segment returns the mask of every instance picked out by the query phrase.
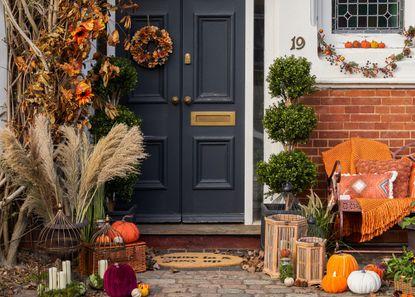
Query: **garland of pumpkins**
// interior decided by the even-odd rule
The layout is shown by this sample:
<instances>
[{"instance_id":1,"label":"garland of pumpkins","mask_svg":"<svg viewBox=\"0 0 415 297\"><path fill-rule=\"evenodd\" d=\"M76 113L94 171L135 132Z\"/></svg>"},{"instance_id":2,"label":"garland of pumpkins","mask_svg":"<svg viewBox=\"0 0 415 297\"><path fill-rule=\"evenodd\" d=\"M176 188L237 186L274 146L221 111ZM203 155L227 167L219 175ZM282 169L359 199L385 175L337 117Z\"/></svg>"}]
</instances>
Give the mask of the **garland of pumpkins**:
<instances>
[{"instance_id":1,"label":"garland of pumpkins","mask_svg":"<svg viewBox=\"0 0 415 297\"><path fill-rule=\"evenodd\" d=\"M368 294L376 292L381 288L381 280L385 269L381 265L368 264L363 270L359 270L358 264L356 260L352 255L344 253L340 254L336 254L330 257L327 263L327 274L322 278L321 288L328 293L340 293L344 292L349 288L353 293L360 294Z\"/></svg>"},{"instance_id":2,"label":"garland of pumpkins","mask_svg":"<svg viewBox=\"0 0 415 297\"><path fill-rule=\"evenodd\" d=\"M334 45L328 44L325 40L324 30L320 29L318 34L319 52L324 55L327 61L332 65L339 66L341 72L348 74L357 74L361 73L364 77L371 78L375 78L381 75L385 78L392 77L397 68L397 62L405 59L406 58L411 58L412 49L414 45L415 33L415 27L411 26L407 29L404 29L402 33L403 37L404 37L403 48L401 52L397 54L392 54L385 59L385 65L381 67L378 63L367 61L363 66L353 61L348 61L344 55L337 54ZM360 43L356 41L352 43L348 41L345 45L346 48L355 47L371 48L371 43L365 40ZM376 42L374 46L379 48L379 43ZM384 48L386 44L380 43L382 48ZM356 42L356 46L352 46L355 44Z\"/></svg>"}]
</instances>

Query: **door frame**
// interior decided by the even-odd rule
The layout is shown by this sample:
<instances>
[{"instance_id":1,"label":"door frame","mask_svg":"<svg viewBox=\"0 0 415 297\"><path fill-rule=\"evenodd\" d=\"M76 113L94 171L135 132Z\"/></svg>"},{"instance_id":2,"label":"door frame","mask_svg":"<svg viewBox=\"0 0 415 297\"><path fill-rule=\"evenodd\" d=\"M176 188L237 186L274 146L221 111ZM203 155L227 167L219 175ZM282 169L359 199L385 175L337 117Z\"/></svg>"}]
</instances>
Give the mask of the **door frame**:
<instances>
[{"instance_id":1,"label":"door frame","mask_svg":"<svg viewBox=\"0 0 415 297\"><path fill-rule=\"evenodd\" d=\"M244 224L249 225L253 224L253 180L254 174L253 153L253 116L254 94L254 0L245 0L245 93L244 110L245 114L244 133L244 210ZM113 32L116 20L116 16L114 12L111 16L111 20L108 24L108 32ZM108 56L115 55L115 47L107 46L107 52ZM106 0L111 4L115 4L115 0Z\"/></svg>"}]
</instances>

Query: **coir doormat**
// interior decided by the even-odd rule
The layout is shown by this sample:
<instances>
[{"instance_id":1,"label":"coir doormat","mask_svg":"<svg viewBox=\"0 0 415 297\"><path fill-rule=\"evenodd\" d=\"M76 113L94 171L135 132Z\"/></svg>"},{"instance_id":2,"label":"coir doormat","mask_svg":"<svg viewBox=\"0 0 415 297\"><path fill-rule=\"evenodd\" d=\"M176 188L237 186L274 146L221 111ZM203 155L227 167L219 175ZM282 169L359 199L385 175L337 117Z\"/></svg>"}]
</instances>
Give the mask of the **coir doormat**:
<instances>
[{"instance_id":1,"label":"coir doormat","mask_svg":"<svg viewBox=\"0 0 415 297\"><path fill-rule=\"evenodd\" d=\"M167 254L155 257L155 259L160 266L182 269L185 268L207 268L220 267L233 266L240 265L243 260L241 257L229 255L222 254L208 253L186 252L187 253L175 253Z\"/></svg>"}]
</instances>

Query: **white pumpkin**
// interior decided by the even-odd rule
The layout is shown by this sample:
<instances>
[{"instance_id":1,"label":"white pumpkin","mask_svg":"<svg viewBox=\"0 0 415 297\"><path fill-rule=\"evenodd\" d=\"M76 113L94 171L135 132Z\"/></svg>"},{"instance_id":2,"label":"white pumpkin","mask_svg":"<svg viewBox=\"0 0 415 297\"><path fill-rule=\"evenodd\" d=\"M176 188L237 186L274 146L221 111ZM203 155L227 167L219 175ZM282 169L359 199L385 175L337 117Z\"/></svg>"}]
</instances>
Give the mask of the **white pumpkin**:
<instances>
[{"instance_id":1,"label":"white pumpkin","mask_svg":"<svg viewBox=\"0 0 415 297\"><path fill-rule=\"evenodd\" d=\"M293 286L295 281L294 282L294 278L290 277L287 277L286 279L285 277L284 284L286 287L290 287Z\"/></svg>"},{"instance_id":2,"label":"white pumpkin","mask_svg":"<svg viewBox=\"0 0 415 297\"><path fill-rule=\"evenodd\" d=\"M360 294L369 294L373 292L377 292L381 286L381 280L378 274L372 271L364 270L359 270L352 272L349 276L347 280L347 284L349 288L353 293Z\"/></svg>"},{"instance_id":3,"label":"white pumpkin","mask_svg":"<svg viewBox=\"0 0 415 297\"><path fill-rule=\"evenodd\" d=\"M133 297L141 297L141 295L142 295L140 290L137 288L136 288L132 290L131 295Z\"/></svg>"}]
</instances>

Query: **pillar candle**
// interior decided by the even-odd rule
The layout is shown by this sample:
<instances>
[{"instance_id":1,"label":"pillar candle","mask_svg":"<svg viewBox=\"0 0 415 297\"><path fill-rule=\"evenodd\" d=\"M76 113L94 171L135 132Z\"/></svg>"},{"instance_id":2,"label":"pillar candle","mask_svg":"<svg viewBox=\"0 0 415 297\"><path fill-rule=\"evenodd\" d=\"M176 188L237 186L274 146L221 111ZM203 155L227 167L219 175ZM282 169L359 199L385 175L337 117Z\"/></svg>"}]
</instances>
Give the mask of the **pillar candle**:
<instances>
[{"instance_id":1,"label":"pillar candle","mask_svg":"<svg viewBox=\"0 0 415 297\"><path fill-rule=\"evenodd\" d=\"M99 260L98 263L98 273L101 278L103 278L105 271L105 260Z\"/></svg>"},{"instance_id":2,"label":"pillar candle","mask_svg":"<svg viewBox=\"0 0 415 297\"><path fill-rule=\"evenodd\" d=\"M53 290L57 289L57 268L55 267L50 268L52 269L52 285L51 289Z\"/></svg>"},{"instance_id":3,"label":"pillar candle","mask_svg":"<svg viewBox=\"0 0 415 297\"><path fill-rule=\"evenodd\" d=\"M71 278L71 261L68 260L64 262L66 262L66 281L67 285L72 283Z\"/></svg>"},{"instance_id":4,"label":"pillar candle","mask_svg":"<svg viewBox=\"0 0 415 297\"><path fill-rule=\"evenodd\" d=\"M59 276L58 280L59 286L58 288L61 289L65 289L67 284L66 283L66 272L62 271L58 272Z\"/></svg>"},{"instance_id":5,"label":"pillar candle","mask_svg":"<svg viewBox=\"0 0 415 297\"><path fill-rule=\"evenodd\" d=\"M67 267L66 269L67 264L66 261L62 261L61 264L62 262L62 270L60 270L66 273Z\"/></svg>"},{"instance_id":6,"label":"pillar candle","mask_svg":"<svg viewBox=\"0 0 415 297\"><path fill-rule=\"evenodd\" d=\"M51 268L48 269L48 275L49 283L48 287L50 291L51 290L53 289L53 278L52 273L53 275L53 269Z\"/></svg>"}]
</instances>

